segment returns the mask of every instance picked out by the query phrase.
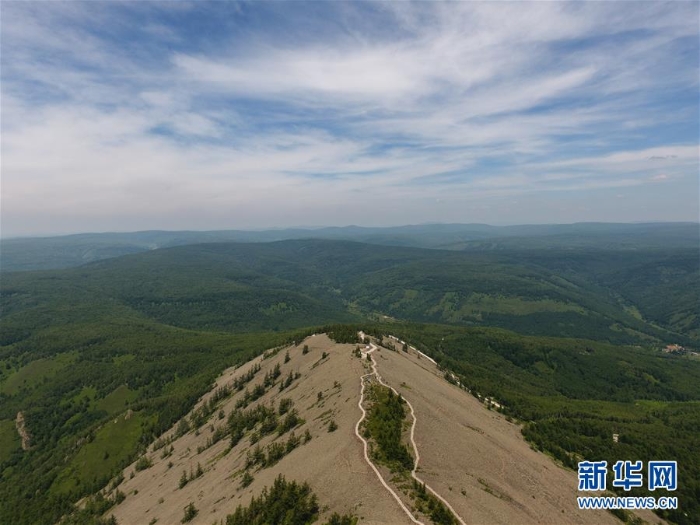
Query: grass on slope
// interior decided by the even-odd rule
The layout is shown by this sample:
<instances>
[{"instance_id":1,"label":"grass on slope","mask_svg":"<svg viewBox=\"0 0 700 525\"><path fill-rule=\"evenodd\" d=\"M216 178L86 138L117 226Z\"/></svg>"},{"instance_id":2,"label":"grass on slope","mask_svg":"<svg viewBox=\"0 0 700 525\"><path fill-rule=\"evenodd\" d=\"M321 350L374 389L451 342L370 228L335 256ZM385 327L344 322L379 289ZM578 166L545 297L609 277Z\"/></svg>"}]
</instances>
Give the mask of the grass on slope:
<instances>
[{"instance_id":1,"label":"grass on slope","mask_svg":"<svg viewBox=\"0 0 700 525\"><path fill-rule=\"evenodd\" d=\"M67 494L79 492L82 487L98 484L104 477L105 472L111 473L120 466L129 461L138 450L140 440L146 428L153 424L155 416L145 416L140 412L134 412L127 417L124 413L114 420L109 420L89 435L87 443L80 447L78 451L53 482L49 492L53 494Z\"/></svg>"},{"instance_id":2,"label":"grass on slope","mask_svg":"<svg viewBox=\"0 0 700 525\"><path fill-rule=\"evenodd\" d=\"M77 355L73 353L64 353L51 358L38 359L27 364L7 377L0 386L0 392L11 396L17 394L22 389L30 389L35 385L49 379L59 373L71 364L76 359Z\"/></svg>"}]
</instances>

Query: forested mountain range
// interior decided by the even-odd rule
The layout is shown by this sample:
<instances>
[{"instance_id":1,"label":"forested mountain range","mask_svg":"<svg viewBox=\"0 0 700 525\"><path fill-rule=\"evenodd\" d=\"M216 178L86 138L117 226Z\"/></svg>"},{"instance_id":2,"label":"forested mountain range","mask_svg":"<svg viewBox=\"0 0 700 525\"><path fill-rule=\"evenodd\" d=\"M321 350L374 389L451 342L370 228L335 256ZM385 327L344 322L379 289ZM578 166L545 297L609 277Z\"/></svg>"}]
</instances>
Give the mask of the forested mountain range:
<instances>
[{"instance_id":1,"label":"forested mountain range","mask_svg":"<svg viewBox=\"0 0 700 525\"><path fill-rule=\"evenodd\" d=\"M314 239L248 243L222 242L176 246L109 258L66 269L3 272L0 278L0 474L0 515L15 523L54 523L80 497L100 488L152 440L186 413L225 367L241 363L267 349L321 330L327 323L354 323L351 332L361 329L401 335L438 360L476 390L506 401L510 416L522 422L525 435L537 447L569 465L573 457L613 457L607 441L612 427L625 429L630 452L650 451L687 462L683 496L697 510L692 474L700 468L687 451L698 450L692 428L698 417L700 362L696 357L663 354L660 349L671 342L698 349L698 249L684 241L662 246L663 233L656 240L620 247L569 241L564 245L553 241L538 249L520 245L526 239L506 237L450 250L380 245L341 240ZM23 451L15 422L20 412L31 438ZM114 425L104 425L128 411L131 416ZM674 513L671 521L696 524Z\"/></svg>"},{"instance_id":2,"label":"forested mountain range","mask_svg":"<svg viewBox=\"0 0 700 525\"><path fill-rule=\"evenodd\" d=\"M214 242L270 242L295 239L319 239L346 240L385 245L461 250L488 250L508 248L526 249L571 248L600 248L636 250L642 248L670 249L683 247L696 249L700 243L700 226L696 223L578 223L572 224L497 226L482 224L435 224L372 228L353 226L341 227L281 229L253 231L233 230L207 231L148 231L125 233L90 233L50 237L0 239L0 271L7 271L63 268L82 265L93 261L166 247Z\"/></svg>"},{"instance_id":3,"label":"forested mountain range","mask_svg":"<svg viewBox=\"0 0 700 525\"><path fill-rule=\"evenodd\" d=\"M57 300L75 300L114 305L173 326L231 331L278 330L333 321L349 321L364 318L391 318L465 325L493 325L531 334L583 337L618 342L653 341L689 343L698 337L698 284L700 277L697 251L691 248L619 250L551 248L547 250L508 249L476 251L451 251L382 246L343 241L300 240L269 243L214 243L176 247L109 259L63 271L6 273L3 280L6 313ZM3 337L8 343L22 337L23 322L35 327L37 322L27 313L15 322L8 322Z\"/></svg>"}]
</instances>

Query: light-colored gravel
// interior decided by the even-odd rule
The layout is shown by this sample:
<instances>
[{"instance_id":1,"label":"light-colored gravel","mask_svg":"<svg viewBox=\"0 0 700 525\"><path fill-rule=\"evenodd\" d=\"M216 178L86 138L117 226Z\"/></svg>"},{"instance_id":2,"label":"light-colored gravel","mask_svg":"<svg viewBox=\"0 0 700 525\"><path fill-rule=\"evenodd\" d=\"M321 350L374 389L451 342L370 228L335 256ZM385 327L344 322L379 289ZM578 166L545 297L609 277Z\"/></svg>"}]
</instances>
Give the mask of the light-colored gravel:
<instances>
[{"instance_id":1,"label":"light-colored gravel","mask_svg":"<svg viewBox=\"0 0 700 525\"><path fill-rule=\"evenodd\" d=\"M125 501L111 510L121 525L147 525L156 517L158 524L178 525L187 504L193 501L200 514L190 523L211 525L225 519L240 504L245 505L281 473L289 480L307 481L318 497L324 519L334 512L357 514L361 524L386 525L411 525L410 520L365 461L362 444L355 434L355 426L360 417L360 376L372 372L368 362L351 355L355 345L336 345L324 335L317 335L290 349L291 362L283 364L285 349L270 359L256 359L236 370L228 369L217 381L218 387L243 374L258 361L263 366L249 386L261 383L266 372L280 362L283 379L291 369L303 375L281 394L276 385L257 403L278 403L282 397L289 397L306 423L295 431L301 436L308 427L314 439L291 452L273 467L252 473L255 481L244 490L239 487L249 439L245 438L225 456L228 438L197 455L197 449L211 434L210 425L226 424L214 414L197 435L191 431L174 442L173 456L163 459L160 451L148 452L154 466L132 475L134 464L124 470L125 479L118 489L127 494ZM417 475L444 497L467 524L620 524L610 513L576 509L576 474L556 465L549 457L532 450L522 437L518 426L489 410L469 394L445 381L433 363L415 353L394 352L381 348L373 353L381 377L411 402L416 414L415 440L421 457ZM205 474L179 490L178 483L183 471L196 470L198 462L204 468ZM227 417L241 393L222 402ZM339 428L330 434L326 427L332 417ZM262 447L275 439L276 434L259 441ZM312 351L302 356L302 344L308 344ZM323 350L330 356L319 362ZM324 393L320 402L318 392Z\"/></svg>"},{"instance_id":2,"label":"light-colored gravel","mask_svg":"<svg viewBox=\"0 0 700 525\"><path fill-rule=\"evenodd\" d=\"M228 446L227 439L199 454L195 452L210 434L208 422L202 429L200 436L189 433L174 442L175 452L171 458L160 459L160 451L149 454L155 465L130 477L133 465L125 470L125 480L119 488L128 495L125 501L112 510L121 525L147 525L155 517L158 524L179 525L186 505L192 501L200 512L191 523L209 525L224 518L240 504L248 504L252 495L258 495L264 486L270 486L280 472L289 480L308 481L317 495L325 517L336 511L340 513L351 512L361 517L360 523L376 525L411 524L396 503L380 484L375 474L364 461L361 445L354 433L354 427L361 414L358 405L360 376L365 373L365 363L352 355L353 345L336 345L324 335L317 335L290 349L291 362L283 364L285 349L269 360L256 359L263 367L250 385L261 383L265 373L277 363L281 364L283 379L290 370L300 372L303 376L294 382L291 388L280 394L276 385L258 403L278 402L281 397L290 397L306 423L295 432L302 436L305 429L310 428L313 439L292 452L273 467L253 473L255 480L248 488L240 490L240 476L249 442L246 437L226 456L216 459ZM202 477L178 490L178 482L183 470L196 469L198 461L206 471ZM217 382L219 386L246 372L255 362L251 362L236 370L227 370ZM238 395L224 402L226 416L233 409ZM339 428L330 434L327 430L327 423L332 416ZM312 350L306 355L301 355L304 342ZM324 350L330 356L315 366ZM261 440L261 446L270 443L274 435ZM320 390L325 398L319 404L317 396ZM221 424L214 414L211 423ZM173 468L167 468L168 460L173 462Z\"/></svg>"}]
</instances>

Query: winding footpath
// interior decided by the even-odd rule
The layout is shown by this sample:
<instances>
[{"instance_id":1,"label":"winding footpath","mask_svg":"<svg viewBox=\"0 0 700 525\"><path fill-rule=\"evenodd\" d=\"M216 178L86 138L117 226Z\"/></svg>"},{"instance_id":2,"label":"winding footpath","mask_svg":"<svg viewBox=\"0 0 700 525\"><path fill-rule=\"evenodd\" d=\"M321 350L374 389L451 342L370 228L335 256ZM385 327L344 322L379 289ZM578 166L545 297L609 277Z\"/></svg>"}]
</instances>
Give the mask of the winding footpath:
<instances>
[{"instance_id":1,"label":"winding footpath","mask_svg":"<svg viewBox=\"0 0 700 525\"><path fill-rule=\"evenodd\" d=\"M359 429L366 416L366 411L362 405L364 398L365 382L365 378L369 377L375 374L375 372L361 376L361 383L360 398L358 405L362 413L361 417L356 424L355 431L356 436L363 442L364 456L365 460L375 473L383 486L393 497L412 522L421 525L425 525L424 523L416 519L409 510L399 496L386 482L379 471L369 458L368 451L368 443L361 434ZM362 352L363 357L370 352Z\"/></svg>"},{"instance_id":2,"label":"winding footpath","mask_svg":"<svg viewBox=\"0 0 700 525\"><path fill-rule=\"evenodd\" d=\"M426 525L417 519L416 519L397 494L386 482L379 471L369 458L368 451L368 442L364 439L360 433L360 427L366 416L366 412L362 404L364 399L365 379L369 377L374 376L380 384L392 390L397 396L400 395L395 389L383 381L377 370L377 363L371 355L377 348L376 344L370 343L370 349L361 351L362 358L366 359L368 355L372 363L372 372L364 375L360 378L361 383L360 398L358 405L363 415L356 424L355 431L356 436L361 440L363 444L365 460L373 470L382 484L390 493L407 515L412 522L421 525ZM410 410L413 420L410 433L410 441L415 454L415 459L413 468L411 472L411 477L421 484L428 490L449 509L461 525L467 525L464 521L446 500L424 481L419 478L416 473L419 465L420 457L414 436L417 419L414 409L410 402L404 398Z\"/></svg>"}]
</instances>

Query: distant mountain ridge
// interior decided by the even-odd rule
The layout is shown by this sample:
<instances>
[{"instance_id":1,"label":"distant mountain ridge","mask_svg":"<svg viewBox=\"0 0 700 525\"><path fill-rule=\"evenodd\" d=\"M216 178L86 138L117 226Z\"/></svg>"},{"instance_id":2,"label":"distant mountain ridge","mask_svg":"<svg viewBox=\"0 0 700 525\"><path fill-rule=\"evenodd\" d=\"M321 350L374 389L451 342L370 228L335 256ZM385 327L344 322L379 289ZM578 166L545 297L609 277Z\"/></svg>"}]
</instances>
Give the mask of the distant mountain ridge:
<instances>
[{"instance_id":1,"label":"distant mountain ridge","mask_svg":"<svg viewBox=\"0 0 700 525\"><path fill-rule=\"evenodd\" d=\"M218 242L269 242L298 239L321 239L348 240L374 244L456 250L485 250L511 248L594 248L606 247L615 249L700 247L700 225L696 223L576 223L572 224L495 226L483 224L433 224L375 228L354 226L307 229L303 228L255 231L235 230L203 231L146 231L123 233L87 233L53 237L4 239L0 241L0 271L46 270L79 266L89 262L162 248L184 245Z\"/></svg>"}]
</instances>

